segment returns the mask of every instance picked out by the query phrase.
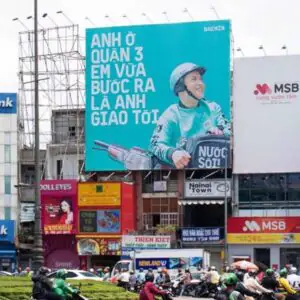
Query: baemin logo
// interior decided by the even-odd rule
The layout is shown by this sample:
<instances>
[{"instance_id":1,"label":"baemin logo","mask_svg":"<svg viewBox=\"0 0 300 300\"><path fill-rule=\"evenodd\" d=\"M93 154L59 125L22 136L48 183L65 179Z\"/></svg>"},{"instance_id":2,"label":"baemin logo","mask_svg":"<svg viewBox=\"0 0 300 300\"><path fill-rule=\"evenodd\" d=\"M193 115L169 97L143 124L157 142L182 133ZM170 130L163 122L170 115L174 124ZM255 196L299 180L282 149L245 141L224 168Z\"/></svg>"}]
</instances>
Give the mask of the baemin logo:
<instances>
[{"instance_id":1,"label":"baemin logo","mask_svg":"<svg viewBox=\"0 0 300 300\"><path fill-rule=\"evenodd\" d=\"M245 221L245 227L244 225L243 230L244 232L249 231L260 231L261 229L257 222L255 221Z\"/></svg>"},{"instance_id":2,"label":"baemin logo","mask_svg":"<svg viewBox=\"0 0 300 300\"><path fill-rule=\"evenodd\" d=\"M257 84L256 86L256 90L254 90L254 95L262 94L263 95L267 94L271 94L272 92L271 88L265 83L264 84L260 85L262 84Z\"/></svg>"}]
</instances>

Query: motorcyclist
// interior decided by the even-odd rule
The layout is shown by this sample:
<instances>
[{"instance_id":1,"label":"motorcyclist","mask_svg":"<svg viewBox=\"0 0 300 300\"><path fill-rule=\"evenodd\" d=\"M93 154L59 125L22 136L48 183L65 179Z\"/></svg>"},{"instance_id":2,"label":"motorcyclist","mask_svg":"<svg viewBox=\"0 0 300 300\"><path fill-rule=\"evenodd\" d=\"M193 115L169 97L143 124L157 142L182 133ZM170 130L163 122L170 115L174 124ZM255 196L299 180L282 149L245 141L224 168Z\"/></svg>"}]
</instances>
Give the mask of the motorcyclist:
<instances>
[{"instance_id":1,"label":"motorcyclist","mask_svg":"<svg viewBox=\"0 0 300 300\"><path fill-rule=\"evenodd\" d=\"M209 291L215 289L219 283L220 281L220 276L217 270L214 266L211 266L209 270L206 275L207 284L208 288Z\"/></svg>"},{"instance_id":2,"label":"motorcyclist","mask_svg":"<svg viewBox=\"0 0 300 300\"><path fill-rule=\"evenodd\" d=\"M142 300L153 300L155 299L155 295L159 295L163 296L167 294L167 292L163 290L159 290L158 287L157 289L153 282L154 280L154 275L150 273L147 273L145 277L146 282L142 290L141 290L139 299Z\"/></svg>"},{"instance_id":3,"label":"motorcyclist","mask_svg":"<svg viewBox=\"0 0 300 300\"><path fill-rule=\"evenodd\" d=\"M287 279L288 272L286 268L284 268L280 270L280 276L279 280L280 288L285 294L288 294L288 296L295 296L297 293L297 291L291 287ZM291 298L297 298L295 297L288 297Z\"/></svg>"},{"instance_id":4,"label":"motorcyclist","mask_svg":"<svg viewBox=\"0 0 300 300\"><path fill-rule=\"evenodd\" d=\"M163 277L163 284L165 284L165 285L170 283L171 281L171 279L167 269L164 268L162 271Z\"/></svg>"},{"instance_id":5,"label":"motorcyclist","mask_svg":"<svg viewBox=\"0 0 300 300\"><path fill-rule=\"evenodd\" d=\"M135 288L135 287L137 283L137 277L134 271L132 270L130 271L129 282L129 288L132 289L130 288Z\"/></svg>"},{"instance_id":6,"label":"motorcyclist","mask_svg":"<svg viewBox=\"0 0 300 300\"><path fill-rule=\"evenodd\" d=\"M172 92L179 98L179 102L168 107L160 117L151 139L151 143L149 149L153 154L163 162L175 166L178 170L187 166L191 158L189 153L182 149L188 138L201 134L206 135L230 135L230 124L222 112L219 104L207 101L204 97L204 90L205 86L202 78L206 71L205 68L192 63L184 63L177 66L173 71L170 78L170 87Z\"/></svg>"},{"instance_id":7,"label":"motorcyclist","mask_svg":"<svg viewBox=\"0 0 300 300\"><path fill-rule=\"evenodd\" d=\"M108 281L110 277L110 268L108 267L107 266L104 270L103 282L104 281Z\"/></svg>"},{"instance_id":8,"label":"motorcyclist","mask_svg":"<svg viewBox=\"0 0 300 300\"><path fill-rule=\"evenodd\" d=\"M253 292L246 287L244 283L244 277L245 273L241 271L239 271L236 273L237 279L238 277L238 282L237 282L235 290L239 292L244 296L246 296L256 298L259 296L259 293L255 292Z\"/></svg>"},{"instance_id":9,"label":"motorcyclist","mask_svg":"<svg viewBox=\"0 0 300 300\"><path fill-rule=\"evenodd\" d=\"M46 300L62 300L63 298L53 292L52 291L52 282L48 279L46 275L50 272L49 271L46 267L41 267L37 273L37 274L32 275L33 286L32 290L32 294L33 298L37 300L41 299Z\"/></svg>"},{"instance_id":10,"label":"motorcyclist","mask_svg":"<svg viewBox=\"0 0 300 300\"><path fill-rule=\"evenodd\" d=\"M228 273L224 278L223 282L225 286L225 290L224 288L220 293L217 294L216 299L217 300L243 300L245 299L243 295L239 292L235 290L238 280L237 276L233 273Z\"/></svg>"},{"instance_id":11,"label":"motorcyclist","mask_svg":"<svg viewBox=\"0 0 300 300\"><path fill-rule=\"evenodd\" d=\"M139 284L143 284L145 281L145 275L146 275L143 269L144 268L140 268L138 273L137 276L137 281Z\"/></svg>"},{"instance_id":12,"label":"motorcyclist","mask_svg":"<svg viewBox=\"0 0 300 300\"><path fill-rule=\"evenodd\" d=\"M127 269L123 269L122 268L121 273L118 279L118 286L122 287L127 290L129 285L129 281L130 275Z\"/></svg>"},{"instance_id":13,"label":"motorcyclist","mask_svg":"<svg viewBox=\"0 0 300 300\"><path fill-rule=\"evenodd\" d=\"M254 270L249 270L248 275L250 276L245 280L244 278L244 283L246 288L253 292L257 292L261 294L263 293L267 294L271 294L272 292L272 290L264 288L257 280L256 277L256 271Z\"/></svg>"},{"instance_id":14,"label":"motorcyclist","mask_svg":"<svg viewBox=\"0 0 300 300\"><path fill-rule=\"evenodd\" d=\"M61 269L57 271L55 279L53 285L53 290L55 293L55 294L60 296L61 298L61 299L65 300L69 297L67 296L71 296L74 294L78 293L78 290L74 288L73 288L68 284L65 281L67 273L67 270L63 269Z\"/></svg>"},{"instance_id":15,"label":"motorcyclist","mask_svg":"<svg viewBox=\"0 0 300 300\"><path fill-rule=\"evenodd\" d=\"M105 277L104 276L104 273L102 268L98 268L97 271L97 276L101 278Z\"/></svg>"},{"instance_id":16,"label":"motorcyclist","mask_svg":"<svg viewBox=\"0 0 300 300\"><path fill-rule=\"evenodd\" d=\"M154 281L156 285L159 285L163 283L164 279L163 273L162 272L162 268L158 268L157 273L155 277L155 281Z\"/></svg>"},{"instance_id":17,"label":"motorcyclist","mask_svg":"<svg viewBox=\"0 0 300 300\"><path fill-rule=\"evenodd\" d=\"M287 277L287 279L291 286L296 289L296 288L299 289L300 287L300 276L297 275L297 268L293 267L291 267L290 272L290 273Z\"/></svg>"},{"instance_id":18,"label":"motorcyclist","mask_svg":"<svg viewBox=\"0 0 300 300\"><path fill-rule=\"evenodd\" d=\"M181 289L180 296L182 296L187 287L191 284L192 276L189 269L187 269L189 268L185 269L185 273L181 281L183 284Z\"/></svg>"},{"instance_id":19,"label":"motorcyclist","mask_svg":"<svg viewBox=\"0 0 300 300\"><path fill-rule=\"evenodd\" d=\"M276 299L280 300L284 300L285 296L279 293L276 293L279 287L279 283L275 276L275 273L273 269L267 269L265 272L265 276L262 278L261 285L265 288L273 291L276 298Z\"/></svg>"}]
</instances>

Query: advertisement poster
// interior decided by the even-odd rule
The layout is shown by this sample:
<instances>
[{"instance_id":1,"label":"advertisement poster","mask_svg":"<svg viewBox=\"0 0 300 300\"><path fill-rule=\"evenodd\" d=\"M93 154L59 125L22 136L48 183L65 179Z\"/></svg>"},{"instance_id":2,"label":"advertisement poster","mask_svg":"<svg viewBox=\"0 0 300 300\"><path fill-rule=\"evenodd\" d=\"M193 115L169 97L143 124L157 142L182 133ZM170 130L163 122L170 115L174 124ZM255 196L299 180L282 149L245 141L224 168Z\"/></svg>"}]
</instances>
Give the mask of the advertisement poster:
<instances>
[{"instance_id":1,"label":"advertisement poster","mask_svg":"<svg viewBox=\"0 0 300 300\"><path fill-rule=\"evenodd\" d=\"M86 157L85 166L87 171L96 171L197 168L204 169L221 168L230 163L229 155L231 130L230 121L230 39L231 23L225 19L217 21L113 27L86 29L86 105L85 126L86 132L85 149Z\"/></svg>"},{"instance_id":2,"label":"advertisement poster","mask_svg":"<svg viewBox=\"0 0 300 300\"><path fill-rule=\"evenodd\" d=\"M121 183L78 183L78 207L99 206L117 206L121 205Z\"/></svg>"},{"instance_id":3,"label":"advertisement poster","mask_svg":"<svg viewBox=\"0 0 300 300\"><path fill-rule=\"evenodd\" d=\"M82 233L94 233L113 234L120 233L121 229L121 215L119 209L105 209L101 210L97 210L79 211L79 231Z\"/></svg>"},{"instance_id":4,"label":"advertisement poster","mask_svg":"<svg viewBox=\"0 0 300 300\"><path fill-rule=\"evenodd\" d=\"M233 217L228 219L228 233L227 235L228 243L233 244L277 244L300 243L300 217L265 217L267 218L259 217Z\"/></svg>"},{"instance_id":5,"label":"advertisement poster","mask_svg":"<svg viewBox=\"0 0 300 300\"><path fill-rule=\"evenodd\" d=\"M287 55L285 56L268 56L253 58L237 58L234 62L234 77L235 83L233 87L234 121L234 173L240 174L257 173L296 173L300 171L300 143L296 141L300 135L300 120L299 116L300 106L300 55Z\"/></svg>"},{"instance_id":6,"label":"advertisement poster","mask_svg":"<svg viewBox=\"0 0 300 300\"><path fill-rule=\"evenodd\" d=\"M77 250L79 255L88 255L86 256L93 255L121 255L121 246L120 239L108 239L91 238L87 239L80 239L77 244Z\"/></svg>"}]
</instances>

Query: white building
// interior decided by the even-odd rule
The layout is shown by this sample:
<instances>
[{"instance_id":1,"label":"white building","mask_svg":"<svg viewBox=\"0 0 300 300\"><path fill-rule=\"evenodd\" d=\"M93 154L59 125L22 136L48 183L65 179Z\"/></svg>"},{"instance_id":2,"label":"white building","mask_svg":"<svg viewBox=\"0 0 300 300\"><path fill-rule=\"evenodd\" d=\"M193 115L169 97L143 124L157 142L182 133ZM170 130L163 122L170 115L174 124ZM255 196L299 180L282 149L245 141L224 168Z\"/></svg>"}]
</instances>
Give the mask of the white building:
<instances>
[{"instance_id":1,"label":"white building","mask_svg":"<svg viewBox=\"0 0 300 300\"><path fill-rule=\"evenodd\" d=\"M17 220L18 216L18 201L17 190L14 186L17 184L18 168L18 135L17 126L18 122L17 105L17 95L14 93L0 93L0 200L0 220Z\"/></svg>"}]
</instances>

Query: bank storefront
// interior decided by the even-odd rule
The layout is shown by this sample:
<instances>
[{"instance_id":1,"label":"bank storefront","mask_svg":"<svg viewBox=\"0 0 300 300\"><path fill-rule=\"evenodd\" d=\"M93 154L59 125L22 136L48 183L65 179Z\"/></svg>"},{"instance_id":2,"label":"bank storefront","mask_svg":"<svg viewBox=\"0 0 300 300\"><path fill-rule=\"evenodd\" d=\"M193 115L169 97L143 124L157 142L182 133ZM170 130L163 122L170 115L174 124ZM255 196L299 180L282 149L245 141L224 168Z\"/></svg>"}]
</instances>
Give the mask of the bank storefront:
<instances>
[{"instance_id":1,"label":"bank storefront","mask_svg":"<svg viewBox=\"0 0 300 300\"><path fill-rule=\"evenodd\" d=\"M229 246L228 248L230 260L230 263L236 260L245 259L254 262L260 262L266 265L277 269L282 267L287 264L292 264L298 268L300 267L300 217L235 217L228 220L228 233L227 237Z\"/></svg>"},{"instance_id":2,"label":"bank storefront","mask_svg":"<svg viewBox=\"0 0 300 300\"><path fill-rule=\"evenodd\" d=\"M15 238L15 221L9 220L0 220L0 270L4 271L13 272L16 270L16 250L14 242Z\"/></svg>"}]
</instances>

